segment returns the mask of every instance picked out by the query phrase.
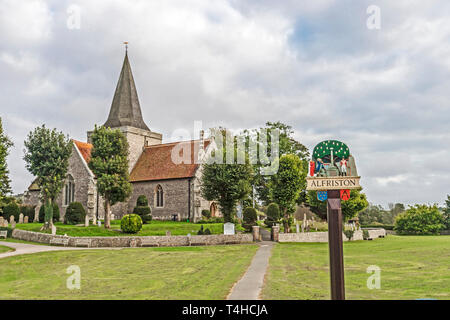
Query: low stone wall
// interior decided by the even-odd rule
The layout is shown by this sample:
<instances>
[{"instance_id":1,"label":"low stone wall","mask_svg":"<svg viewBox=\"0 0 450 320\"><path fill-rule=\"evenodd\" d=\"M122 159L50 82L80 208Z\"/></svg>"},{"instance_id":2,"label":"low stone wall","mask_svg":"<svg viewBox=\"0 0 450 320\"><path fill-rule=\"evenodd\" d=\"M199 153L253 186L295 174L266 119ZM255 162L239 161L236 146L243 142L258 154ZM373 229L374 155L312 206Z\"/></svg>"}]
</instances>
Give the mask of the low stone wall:
<instances>
[{"instance_id":1,"label":"low stone wall","mask_svg":"<svg viewBox=\"0 0 450 320\"><path fill-rule=\"evenodd\" d=\"M96 237L66 237L59 235L53 235L17 229L13 229L12 238L23 240L48 244L57 242L58 239L68 239L68 246L75 247L161 247L184 246L216 245L249 243L253 242L253 234L217 235L206 235L180 236L142 236Z\"/></svg>"},{"instance_id":2,"label":"low stone wall","mask_svg":"<svg viewBox=\"0 0 450 320\"><path fill-rule=\"evenodd\" d=\"M279 233L278 238L280 242L328 242L328 232L307 232L303 233ZM370 239L373 239L381 237L385 237L386 233L385 229L368 229ZM362 230L357 230L359 231L355 231L353 236L352 241L359 240L363 240L363 234ZM343 233L343 241L348 241L347 237Z\"/></svg>"}]
</instances>

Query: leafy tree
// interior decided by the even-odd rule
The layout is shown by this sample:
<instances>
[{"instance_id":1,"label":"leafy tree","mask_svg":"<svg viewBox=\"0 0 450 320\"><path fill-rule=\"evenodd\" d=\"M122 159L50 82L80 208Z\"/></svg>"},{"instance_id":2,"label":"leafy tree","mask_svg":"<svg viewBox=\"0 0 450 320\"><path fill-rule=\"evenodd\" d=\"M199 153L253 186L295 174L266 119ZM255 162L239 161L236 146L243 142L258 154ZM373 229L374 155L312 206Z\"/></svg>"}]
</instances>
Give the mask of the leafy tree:
<instances>
[{"instance_id":1,"label":"leafy tree","mask_svg":"<svg viewBox=\"0 0 450 320\"><path fill-rule=\"evenodd\" d=\"M445 200L446 204L446 206L443 211L444 224L446 227L446 229L450 229L450 195L447 195L447 200Z\"/></svg>"},{"instance_id":2,"label":"leafy tree","mask_svg":"<svg viewBox=\"0 0 450 320\"><path fill-rule=\"evenodd\" d=\"M53 223L53 215L52 204L61 192L67 173L69 160L72 150L72 144L69 138L65 136L62 132L57 132L55 128L51 130L42 125L42 127L38 127L33 131L29 133L25 142L25 152L24 159L26 163L26 167L30 173L37 177L36 181L41 190L41 194L46 210L44 229L50 228Z\"/></svg>"},{"instance_id":3,"label":"leafy tree","mask_svg":"<svg viewBox=\"0 0 450 320\"><path fill-rule=\"evenodd\" d=\"M279 206L284 218L283 221L285 233L290 233L290 220L292 220L291 216L295 211L296 202L300 194L302 185L306 177L306 173L304 169L304 164L297 155L289 154L287 155L283 155L279 160L279 169L277 174L271 177L269 184L270 192L270 196Z\"/></svg>"},{"instance_id":4,"label":"leafy tree","mask_svg":"<svg viewBox=\"0 0 450 320\"><path fill-rule=\"evenodd\" d=\"M4 133L2 124L2 120L0 117L0 199L4 197L11 192L10 181L9 176L9 172L6 159L9 154L9 150L13 145L9 137Z\"/></svg>"},{"instance_id":5,"label":"leafy tree","mask_svg":"<svg viewBox=\"0 0 450 320\"><path fill-rule=\"evenodd\" d=\"M278 158L284 155L291 154L297 155L305 164L302 168L305 178L307 173L308 168L307 164L308 162L309 152L307 148L293 137L294 132L291 126L282 123L278 121L279 122L267 122L265 127L253 131L255 137L258 137L261 133L265 133L268 138L268 151L269 155L272 147L272 142L270 139L270 132L273 130L279 130L279 151ZM256 164L254 170L253 186L254 186L258 199L261 200L264 205L267 205L273 201L270 197L269 183L271 179L271 176L265 176L260 173L261 164ZM306 190L306 179L302 183L300 196L297 201L299 204L305 201Z\"/></svg>"},{"instance_id":6,"label":"leafy tree","mask_svg":"<svg viewBox=\"0 0 450 320\"><path fill-rule=\"evenodd\" d=\"M395 223L394 229L397 233L402 234L414 234L418 235L437 234L445 228L443 221L443 216L436 205L431 206L423 205L416 205L411 207L403 213L397 216Z\"/></svg>"},{"instance_id":7,"label":"leafy tree","mask_svg":"<svg viewBox=\"0 0 450 320\"><path fill-rule=\"evenodd\" d=\"M82 204L79 202L71 202L67 208L66 207L66 212L64 218L64 223L67 224L73 225L83 223L85 222L86 213L84 208Z\"/></svg>"},{"instance_id":8,"label":"leafy tree","mask_svg":"<svg viewBox=\"0 0 450 320\"><path fill-rule=\"evenodd\" d=\"M255 208L251 207L248 207L244 209L243 214L243 220L244 222L242 226L249 232L253 231L252 230L252 226L258 225L257 224L257 212Z\"/></svg>"},{"instance_id":9,"label":"leafy tree","mask_svg":"<svg viewBox=\"0 0 450 320\"><path fill-rule=\"evenodd\" d=\"M217 202L224 217L224 222L231 222L235 213L236 205L238 201L246 198L252 190L251 181L253 171L248 159L248 154L245 155L245 163L238 164L237 160L239 156L235 143L234 146L234 163L226 163L227 155L226 147L218 145L217 150L213 150L211 155L219 159L222 155L222 163L207 163L203 164L203 171L201 181L201 192L203 197L208 200ZM234 139L235 142L237 138L227 134L226 130L219 129L224 139Z\"/></svg>"},{"instance_id":10,"label":"leafy tree","mask_svg":"<svg viewBox=\"0 0 450 320\"><path fill-rule=\"evenodd\" d=\"M342 212L344 221L348 221L349 219L353 218L360 212L366 208L369 204L367 200L366 195L362 192L362 188L360 189L354 189L350 191L350 199L346 201L342 201L341 204ZM327 201L319 201L317 198L317 191L309 191L307 197L307 202L310 207L311 211L317 214L321 219L326 219L327 215Z\"/></svg>"},{"instance_id":11,"label":"leafy tree","mask_svg":"<svg viewBox=\"0 0 450 320\"><path fill-rule=\"evenodd\" d=\"M119 202L125 201L131 193L132 189L129 179L128 166L128 143L125 137L119 129L114 129L96 126L91 136L92 143L91 158L89 166L97 178L97 189L104 199L105 217L105 228L111 228L110 221L111 220L110 211L111 206Z\"/></svg>"},{"instance_id":12,"label":"leafy tree","mask_svg":"<svg viewBox=\"0 0 450 320\"><path fill-rule=\"evenodd\" d=\"M271 227L272 226L279 221L280 217L280 210L278 204L274 203L270 203L267 208L267 213L266 211L267 218L265 222L267 226Z\"/></svg>"}]
</instances>

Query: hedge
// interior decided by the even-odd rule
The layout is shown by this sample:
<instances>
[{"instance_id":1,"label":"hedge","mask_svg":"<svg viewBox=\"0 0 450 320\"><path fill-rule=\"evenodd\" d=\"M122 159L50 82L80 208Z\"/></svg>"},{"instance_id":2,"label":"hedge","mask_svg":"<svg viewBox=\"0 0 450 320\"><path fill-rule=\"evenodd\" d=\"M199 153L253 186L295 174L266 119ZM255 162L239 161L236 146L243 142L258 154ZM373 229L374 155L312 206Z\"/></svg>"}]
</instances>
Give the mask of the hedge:
<instances>
[{"instance_id":1,"label":"hedge","mask_svg":"<svg viewBox=\"0 0 450 320\"><path fill-rule=\"evenodd\" d=\"M58 206L57 203L53 203L53 222L58 222L60 218L60 211ZM39 221L40 223L44 223L45 221L45 207L43 204L40 208L39 213Z\"/></svg>"},{"instance_id":2,"label":"hedge","mask_svg":"<svg viewBox=\"0 0 450 320\"><path fill-rule=\"evenodd\" d=\"M84 223L85 221L86 214L85 210L83 206L80 202L73 202L69 204L69 205L66 209L66 211L64 219L64 223L73 225L78 224Z\"/></svg>"}]
</instances>

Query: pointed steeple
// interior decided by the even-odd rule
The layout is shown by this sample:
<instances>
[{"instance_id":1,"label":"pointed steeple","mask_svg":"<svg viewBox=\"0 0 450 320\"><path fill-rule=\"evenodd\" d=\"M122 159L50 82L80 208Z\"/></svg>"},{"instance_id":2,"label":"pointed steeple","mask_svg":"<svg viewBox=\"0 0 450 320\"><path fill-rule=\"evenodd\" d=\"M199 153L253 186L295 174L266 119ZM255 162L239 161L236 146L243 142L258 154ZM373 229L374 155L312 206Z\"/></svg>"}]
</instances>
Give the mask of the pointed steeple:
<instances>
[{"instance_id":1,"label":"pointed steeple","mask_svg":"<svg viewBox=\"0 0 450 320\"><path fill-rule=\"evenodd\" d=\"M109 115L107 120L104 126L113 128L127 126L138 128L149 131L150 130L145 123L142 116L140 105L128 57L127 50L126 52L122 68L115 92Z\"/></svg>"}]
</instances>

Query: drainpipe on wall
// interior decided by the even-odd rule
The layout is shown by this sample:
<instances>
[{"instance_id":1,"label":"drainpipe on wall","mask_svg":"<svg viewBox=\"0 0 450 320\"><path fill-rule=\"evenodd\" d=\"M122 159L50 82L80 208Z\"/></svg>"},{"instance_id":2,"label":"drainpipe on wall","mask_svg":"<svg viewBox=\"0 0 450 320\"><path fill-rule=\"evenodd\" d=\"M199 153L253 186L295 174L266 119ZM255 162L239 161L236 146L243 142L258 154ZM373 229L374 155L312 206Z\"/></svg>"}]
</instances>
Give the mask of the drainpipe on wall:
<instances>
[{"instance_id":1,"label":"drainpipe on wall","mask_svg":"<svg viewBox=\"0 0 450 320\"><path fill-rule=\"evenodd\" d=\"M190 223L191 221L191 178L188 178L188 219Z\"/></svg>"}]
</instances>

